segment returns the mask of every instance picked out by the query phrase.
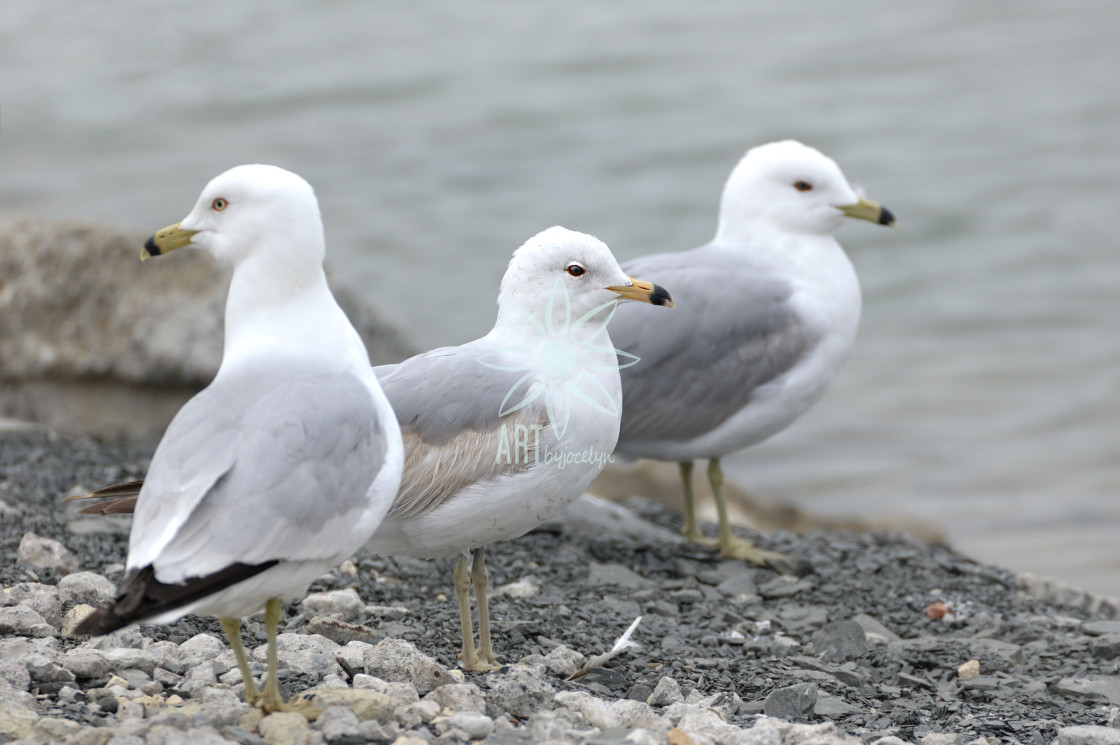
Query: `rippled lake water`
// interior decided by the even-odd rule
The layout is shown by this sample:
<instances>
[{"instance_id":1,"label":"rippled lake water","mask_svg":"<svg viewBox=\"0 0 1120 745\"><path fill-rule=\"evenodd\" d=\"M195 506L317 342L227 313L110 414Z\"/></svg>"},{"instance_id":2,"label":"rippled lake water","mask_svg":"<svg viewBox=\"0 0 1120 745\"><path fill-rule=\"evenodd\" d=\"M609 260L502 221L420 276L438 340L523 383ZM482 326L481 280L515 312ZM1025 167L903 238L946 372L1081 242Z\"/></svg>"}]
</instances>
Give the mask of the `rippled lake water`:
<instances>
[{"instance_id":1,"label":"rippled lake water","mask_svg":"<svg viewBox=\"0 0 1120 745\"><path fill-rule=\"evenodd\" d=\"M0 212L8 215L85 218L154 229L185 216L205 180L237 162L269 161L299 171L318 188L334 268L423 346L460 342L484 333L493 322L497 284L513 248L553 223L597 234L622 258L698 245L713 234L719 190L734 163L750 145L791 136L821 148L901 219L897 231L852 224L839 233L861 276L866 304L860 339L845 370L822 403L783 435L728 461L734 476L760 493L833 514L906 514L939 523L959 547L986 559L1120 596L1120 245L1120 85L1120 6L1108 0L908 3L851 2L614 2L425 4L410 2L204 2L175 6L135 1L82 4L47 1L7 4L0 13Z\"/></svg>"}]
</instances>

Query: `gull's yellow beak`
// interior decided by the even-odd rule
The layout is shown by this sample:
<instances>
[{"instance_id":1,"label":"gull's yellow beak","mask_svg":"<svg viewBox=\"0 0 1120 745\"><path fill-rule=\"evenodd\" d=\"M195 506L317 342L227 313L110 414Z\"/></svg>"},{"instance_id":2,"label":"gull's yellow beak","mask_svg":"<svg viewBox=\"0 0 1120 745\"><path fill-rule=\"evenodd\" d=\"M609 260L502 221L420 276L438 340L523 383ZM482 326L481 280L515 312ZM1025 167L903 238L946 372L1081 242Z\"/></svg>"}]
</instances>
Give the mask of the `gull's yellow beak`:
<instances>
[{"instance_id":1,"label":"gull's yellow beak","mask_svg":"<svg viewBox=\"0 0 1120 745\"><path fill-rule=\"evenodd\" d=\"M658 306L675 307L675 303L667 290L659 285L630 277L630 285L613 286L605 288L618 294L621 299L643 301Z\"/></svg>"},{"instance_id":2,"label":"gull's yellow beak","mask_svg":"<svg viewBox=\"0 0 1120 745\"><path fill-rule=\"evenodd\" d=\"M896 220L894 216L889 210L873 200L860 198L859 202L853 205L837 206L847 217L866 220L878 224L892 227L896 227Z\"/></svg>"},{"instance_id":3,"label":"gull's yellow beak","mask_svg":"<svg viewBox=\"0 0 1120 745\"><path fill-rule=\"evenodd\" d=\"M153 256L159 256L170 252L189 244L192 237L197 231L182 229L178 223L159 230L146 241L140 253L141 262Z\"/></svg>"}]
</instances>

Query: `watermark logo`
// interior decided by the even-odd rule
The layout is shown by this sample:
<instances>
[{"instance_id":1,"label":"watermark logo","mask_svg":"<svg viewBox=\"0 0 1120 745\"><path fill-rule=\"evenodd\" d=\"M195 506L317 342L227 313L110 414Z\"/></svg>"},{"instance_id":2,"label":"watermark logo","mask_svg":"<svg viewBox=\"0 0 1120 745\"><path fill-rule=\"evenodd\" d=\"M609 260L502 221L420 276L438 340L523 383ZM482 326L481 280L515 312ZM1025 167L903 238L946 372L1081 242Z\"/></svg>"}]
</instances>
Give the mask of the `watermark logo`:
<instances>
[{"instance_id":1,"label":"watermark logo","mask_svg":"<svg viewBox=\"0 0 1120 745\"><path fill-rule=\"evenodd\" d=\"M479 362L493 369L523 373L511 386L500 404L499 417L505 417L543 399L548 422L558 443L563 443L568 435L573 406L587 406L609 418L620 416L620 401L605 388L596 373L623 369L639 362L638 356L613 348L606 329L620 301L612 299L573 319L570 296L562 277L558 277L549 293L543 321L515 303L500 303L499 314L506 314L512 322L506 325L516 333L517 339L506 348L479 358ZM594 448L579 450L542 450L541 432L547 425L502 422L496 463L552 463L561 469L572 463L605 463L614 461L610 453L593 452ZM568 436L566 444L580 445Z\"/></svg>"}]
</instances>

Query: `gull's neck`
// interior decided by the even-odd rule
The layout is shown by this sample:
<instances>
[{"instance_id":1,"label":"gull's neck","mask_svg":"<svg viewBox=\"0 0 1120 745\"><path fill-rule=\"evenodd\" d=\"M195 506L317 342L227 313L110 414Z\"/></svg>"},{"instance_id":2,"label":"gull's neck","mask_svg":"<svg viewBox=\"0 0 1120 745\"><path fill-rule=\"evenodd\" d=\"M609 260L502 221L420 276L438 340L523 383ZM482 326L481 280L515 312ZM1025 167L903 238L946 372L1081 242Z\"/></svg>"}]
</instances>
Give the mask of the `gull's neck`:
<instances>
[{"instance_id":1,"label":"gull's neck","mask_svg":"<svg viewBox=\"0 0 1120 745\"><path fill-rule=\"evenodd\" d=\"M360 338L330 292L322 266L315 261L279 263L266 255L257 254L247 258L234 269L226 305L223 367L263 352L273 354L278 351L286 351L298 356L327 355L338 362L369 369L368 355Z\"/></svg>"},{"instance_id":2,"label":"gull's neck","mask_svg":"<svg viewBox=\"0 0 1120 745\"><path fill-rule=\"evenodd\" d=\"M543 299L539 296L530 296L526 293L514 293L502 292L499 298L499 313L489 337L519 338L530 343L546 340L551 337L562 336L578 343L588 340L598 334L603 345L609 344L604 326L609 314L609 309L602 310L577 327L576 322L594 306L582 307L588 303L567 305L561 296L548 297ZM551 318L547 313L551 305Z\"/></svg>"},{"instance_id":3,"label":"gull's neck","mask_svg":"<svg viewBox=\"0 0 1120 745\"><path fill-rule=\"evenodd\" d=\"M839 243L831 233L795 233L784 230L764 219L748 220L722 221L714 239L703 248L712 252L733 254L752 266L792 275L812 275L822 268L839 264L849 264L847 257Z\"/></svg>"}]
</instances>

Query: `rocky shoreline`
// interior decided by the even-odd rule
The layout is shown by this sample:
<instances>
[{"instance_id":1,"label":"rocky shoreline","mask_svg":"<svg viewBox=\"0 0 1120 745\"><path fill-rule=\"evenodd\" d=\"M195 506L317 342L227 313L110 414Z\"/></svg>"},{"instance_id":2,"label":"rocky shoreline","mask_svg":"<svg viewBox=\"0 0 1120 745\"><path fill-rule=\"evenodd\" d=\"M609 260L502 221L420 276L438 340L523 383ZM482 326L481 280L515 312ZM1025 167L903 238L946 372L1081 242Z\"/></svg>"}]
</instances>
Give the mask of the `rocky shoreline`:
<instances>
[{"instance_id":1,"label":"rocky shoreline","mask_svg":"<svg viewBox=\"0 0 1120 745\"><path fill-rule=\"evenodd\" d=\"M677 514L657 503L634 498L622 509L589 498L543 529L488 550L496 649L507 667L485 676L456 670L458 619L452 598L450 561L429 562L361 554L316 582L308 599L289 606L279 648L286 693L312 696L326 712L309 726L300 715L261 715L242 703L240 677L216 620L190 617L170 626L144 626L86 642L66 636L77 606L104 602L120 579L127 546L127 518L81 518L60 497L144 474L150 449L30 432L0 434L0 538L7 559L0 568L0 742L134 745L138 743L467 743L774 743L1120 743L1120 622L1115 601L1064 591L893 533L768 533L758 543L792 557L785 574L756 568L680 543ZM575 681L565 680L592 657L607 651L639 615L631 648ZM263 673L263 627L249 621L244 638Z\"/></svg>"}]
</instances>

